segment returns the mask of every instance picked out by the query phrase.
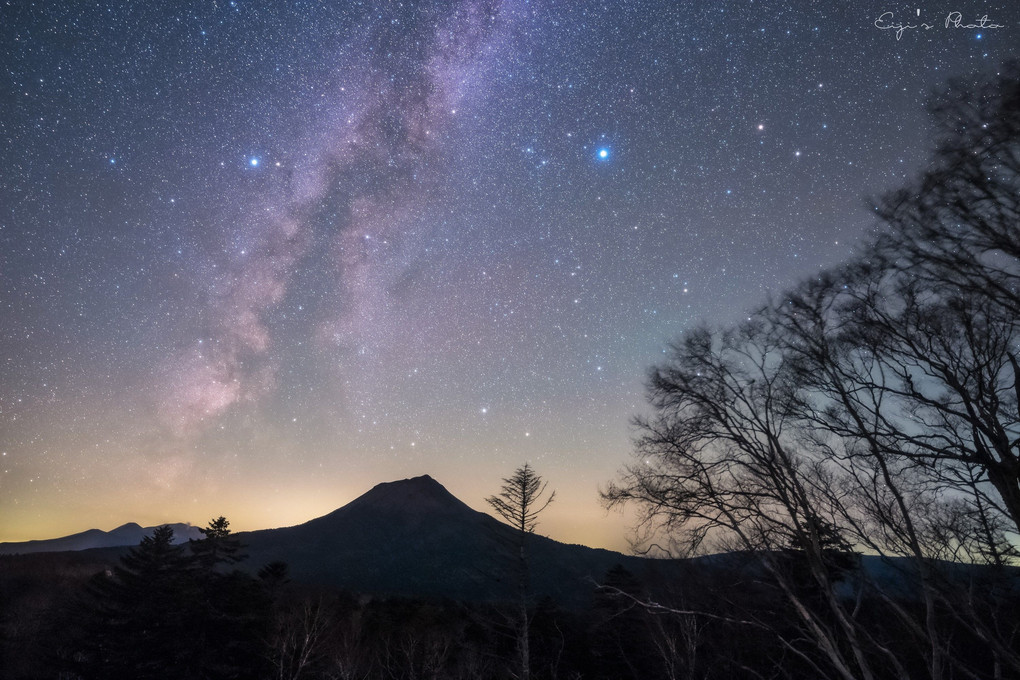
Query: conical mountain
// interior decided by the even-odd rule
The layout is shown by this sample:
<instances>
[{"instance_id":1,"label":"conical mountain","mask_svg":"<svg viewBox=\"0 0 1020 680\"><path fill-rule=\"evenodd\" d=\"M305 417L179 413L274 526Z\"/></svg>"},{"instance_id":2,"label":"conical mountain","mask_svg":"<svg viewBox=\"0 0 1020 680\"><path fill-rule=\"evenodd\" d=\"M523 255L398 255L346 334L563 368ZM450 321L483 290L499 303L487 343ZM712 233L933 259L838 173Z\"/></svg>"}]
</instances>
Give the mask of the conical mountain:
<instances>
[{"instance_id":1,"label":"conical mountain","mask_svg":"<svg viewBox=\"0 0 1020 680\"><path fill-rule=\"evenodd\" d=\"M288 563L294 580L348 588L356 591L383 594L440 596L471 600L512 599L516 593L516 531L488 515L473 510L428 475L381 484L332 513L297 526L237 534L247 547L249 569L278 559ZM625 562L630 569L643 570L644 560L607 551L563 544L534 534L528 537L533 589L536 596L550 596L565 604L585 604L593 588L593 579L600 579L613 565Z\"/></svg>"},{"instance_id":2,"label":"conical mountain","mask_svg":"<svg viewBox=\"0 0 1020 680\"><path fill-rule=\"evenodd\" d=\"M399 517L406 521L430 517L434 519L440 517L465 520L470 517L476 519L479 514L454 496L438 482L428 475L413 478L378 484L369 491L329 515L310 521L305 525L325 526L343 521L348 517L364 518L370 515Z\"/></svg>"}]
</instances>

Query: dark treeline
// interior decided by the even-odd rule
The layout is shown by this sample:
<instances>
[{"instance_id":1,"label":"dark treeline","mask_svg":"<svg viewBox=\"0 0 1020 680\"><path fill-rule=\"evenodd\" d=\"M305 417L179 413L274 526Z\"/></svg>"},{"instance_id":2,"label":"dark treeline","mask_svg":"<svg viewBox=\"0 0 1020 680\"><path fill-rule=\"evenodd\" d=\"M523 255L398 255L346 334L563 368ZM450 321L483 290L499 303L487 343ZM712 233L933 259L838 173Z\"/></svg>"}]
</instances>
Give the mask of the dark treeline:
<instances>
[{"instance_id":1,"label":"dark treeline","mask_svg":"<svg viewBox=\"0 0 1020 680\"><path fill-rule=\"evenodd\" d=\"M5 558L0 578L3 613L3 678L11 680L26 678L156 678L334 679L508 679L520 677L518 603L468 603L445 600L377 597L290 583L283 562L264 566L254 575L238 571L221 559L207 559L224 545L237 549L222 532L220 546L174 545L162 529L122 558L117 566L89 576L95 565L64 554ZM825 652L810 644L796 651L776 640L796 640L802 619L787 594L761 568L758 560L744 552L664 565L660 576L641 579L618 565L592 586L590 605L581 609L565 609L546 598L529 606L529 674L542 679L651 680L778 677L795 679L824 677ZM847 591L843 596L855 603L857 620L896 654L898 667L910 677L925 677L926 652L901 621L902 609L919 614L924 607L915 590L906 586L899 594ZM986 654L978 634L952 612L943 609L937 616L949 653L972 673L952 677L996 677L994 659ZM796 550L782 556L800 601L824 618L825 603ZM1015 592L1002 598L994 616L1001 627L1015 630L1020 623L1020 596ZM979 592L987 594L997 578L993 572L973 572L964 577ZM884 668L874 678L897 677L893 668Z\"/></svg>"}]
</instances>

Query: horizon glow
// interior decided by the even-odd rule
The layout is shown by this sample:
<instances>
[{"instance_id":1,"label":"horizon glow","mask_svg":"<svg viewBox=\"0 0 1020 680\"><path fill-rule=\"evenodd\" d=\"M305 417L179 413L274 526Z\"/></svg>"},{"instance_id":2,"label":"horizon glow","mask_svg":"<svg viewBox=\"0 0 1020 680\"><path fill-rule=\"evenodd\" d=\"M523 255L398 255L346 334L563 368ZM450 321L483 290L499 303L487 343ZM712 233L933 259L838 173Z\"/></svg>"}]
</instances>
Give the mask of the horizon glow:
<instances>
[{"instance_id":1,"label":"horizon glow","mask_svg":"<svg viewBox=\"0 0 1020 680\"><path fill-rule=\"evenodd\" d=\"M237 531L298 524L340 507L378 483L429 474L478 511L516 467L529 461L557 493L538 530L558 540L624 550L631 518L604 512L597 491L631 460L630 420L644 409L644 378L669 341L701 323L730 324L760 301L842 260L874 223L862 197L896 189L925 162L934 140L925 114L925 98L948 77L972 77L1016 53L1007 28L955 44L945 33L896 36L875 27L872 6L859 2L820 10L793 2L734 11L718 2L691 9L660 0L614 5L517 0L301 5L266 14L250 3L229 7L199 1L147 6L143 23L130 13L61 0L7 17L0 46L13 95L2 117L5 135L0 195L0 542L48 538L128 523L205 522L223 514ZM1020 24L1020 4L987 9L1004 26Z\"/></svg>"}]
</instances>

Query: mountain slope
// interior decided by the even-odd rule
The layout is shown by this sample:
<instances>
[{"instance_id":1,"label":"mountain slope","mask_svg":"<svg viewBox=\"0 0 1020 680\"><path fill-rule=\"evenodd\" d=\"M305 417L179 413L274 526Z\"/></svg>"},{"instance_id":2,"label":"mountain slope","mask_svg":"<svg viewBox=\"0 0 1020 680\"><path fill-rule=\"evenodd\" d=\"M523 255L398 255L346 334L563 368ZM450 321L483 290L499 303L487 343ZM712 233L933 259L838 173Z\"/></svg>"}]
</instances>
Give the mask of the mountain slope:
<instances>
[{"instance_id":1,"label":"mountain slope","mask_svg":"<svg viewBox=\"0 0 1020 680\"><path fill-rule=\"evenodd\" d=\"M471 509L428 475L379 485L336 511L293 527L238 533L248 558L237 566L253 572L272 561L287 562L293 581L345 588L362 593L446 597L463 600L503 600L517 598L517 531L486 514ZM600 581L609 569L620 563L639 577L665 563L582 546L563 544L541 536L529 535L528 546L532 591L536 597L549 596L565 606L587 606L596 581ZM57 539L0 544L0 554L69 551L103 548L115 550L104 558L113 560L154 530L131 523L108 532L93 530ZM201 537L196 527L172 524L179 541Z\"/></svg>"},{"instance_id":2,"label":"mountain slope","mask_svg":"<svg viewBox=\"0 0 1020 680\"><path fill-rule=\"evenodd\" d=\"M277 559L288 563L294 580L376 593L443 596L459 599L482 600L514 598L516 591L516 531L487 515L471 509L428 476L381 484L337 511L298 526L237 534L247 547L249 569ZM648 561L604 550L564 544L534 534L528 538L533 590L537 596L549 596L565 604L585 604L593 588L593 579L600 579L610 567L622 563L633 571L642 571Z\"/></svg>"}]
</instances>

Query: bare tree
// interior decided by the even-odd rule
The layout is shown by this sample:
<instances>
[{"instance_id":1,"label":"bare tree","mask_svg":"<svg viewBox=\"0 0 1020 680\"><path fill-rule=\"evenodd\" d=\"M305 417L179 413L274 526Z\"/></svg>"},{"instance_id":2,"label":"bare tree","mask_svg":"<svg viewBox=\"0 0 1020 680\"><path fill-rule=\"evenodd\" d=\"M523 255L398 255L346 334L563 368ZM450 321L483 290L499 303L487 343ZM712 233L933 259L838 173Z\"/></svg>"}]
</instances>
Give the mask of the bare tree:
<instances>
[{"instance_id":1,"label":"bare tree","mask_svg":"<svg viewBox=\"0 0 1020 680\"><path fill-rule=\"evenodd\" d=\"M976 429L946 415L956 401L927 370L934 364L960 372L950 382L958 387L980 374L967 368L975 355L986 353L994 333L977 338L958 331L953 312L917 308L934 302L921 302L913 289L877 293L873 282L844 271L807 282L780 304L760 312L785 329L784 353L798 384L795 409L804 433L803 440L835 470L840 496L829 499L847 538L862 549L885 556L904 557L924 607L923 617L888 602L906 630L913 631L923 647L930 677L942 678L957 661L949 653L939 612L964 612L955 600L966 599L957 579L947 577L945 561L985 562L1002 566L1016 553L1008 538L1009 518L995 498L995 490L971 453ZM986 644L1011 658L1005 638L987 632L980 635ZM985 625L977 615L962 623L977 632ZM927 391L930 399L917 399Z\"/></svg>"},{"instance_id":2,"label":"bare tree","mask_svg":"<svg viewBox=\"0 0 1020 680\"><path fill-rule=\"evenodd\" d=\"M308 675L324 657L328 639L333 625L330 613L321 596L314 599L305 599L277 612L272 624L271 631L266 646L269 659L274 669L274 676L280 680L297 680Z\"/></svg>"},{"instance_id":3,"label":"bare tree","mask_svg":"<svg viewBox=\"0 0 1020 680\"><path fill-rule=\"evenodd\" d=\"M425 630L409 628L400 632L399 636L385 638L381 644L380 655L380 667L392 680L438 680L443 677L451 655L454 641L444 630Z\"/></svg>"},{"instance_id":4,"label":"bare tree","mask_svg":"<svg viewBox=\"0 0 1020 680\"><path fill-rule=\"evenodd\" d=\"M800 634L782 641L794 654L813 666L819 677L868 678L877 677L866 649L870 643L835 590L831 550L840 546L838 519L825 501L831 486L823 463L800 450L791 373L779 350L779 328L754 320L724 333L696 330L674 345L668 361L652 370L649 382L649 397L655 415L637 420L636 463L626 468L619 483L612 483L602 496L610 506L637 501L644 523L656 524L686 539L693 548L728 546L755 554L800 621ZM811 603L783 559L787 549L794 548L820 601Z\"/></svg>"},{"instance_id":5,"label":"bare tree","mask_svg":"<svg viewBox=\"0 0 1020 680\"><path fill-rule=\"evenodd\" d=\"M530 630L529 612L530 582L527 549L528 540L538 523L538 515L555 499L555 490L544 496L548 485L526 462L509 478L505 478L499 494L487 498L486 502L516 530L518 561L519 617L517 623L517 642L520 664L520 679L527 680L530 676Z\"/></svg>"},{"instance_id":6,"label":"bare tree","mask_svg":"<svg viewBox=\"0 0 1020 680\"><path fill-rule=\"evenodd\" d=\"M871 256L899 271L903 269L934 287L977 291L1015 316L1020 314L1020 159L1020 60L1004 63L996 76L976 81L952 81L934 98L930 108L939 136L937 150L930 168L912 183L883 197L874 208L887 227Z\"/></svg>"},{"instance_id":7,"label":"bare tree","mask_svg":"<svg viewBox=\"0 0 1020 680\"><path fill-rule=\"evenodd\" d=\"M912 371L898 370L898 398L915 408L929 436L909 442L913 455L946 461L954 459L974 469L996 491L982 500L1010 518L1013 531L1020 531L1020 361L1018 355L1020 320L1020 60L1004 64L996 76L976 82L951 81L930 106L941 139L931 166L917 181L884 197L875 207L886 228L864 256L871 270L870 288L857 307L859 336L866 338L898 365L911 365Z\"/></svg>"},{"instance_id":8,"label":"bare tree","mask_svg":"<svg viewBox=\"0 0 1020 680\"><path fill-rule=\"evenodd\" d=\"M877 667L883 675L914 676L903 650L891 647L860 624L858 617L864 591L914 640L929 678L1020 672L1020 655L1015 651L1016 616L1002 616L1004 603L1015 602L1014 586L990 586L986 597L973 585L978 573L1002 573L1017 555L1016 540L1020 536L1020 66L1008 63L997 78L976 85L951 84L932 108L943 134L930 170L918 182L888 196L876 207L889 228L843 266L804 283L778 301L756 311L746 324L714 332L701 328L674 345L669 359L650 373L649 398L654 415L637 421L636 462L603 495L610 505L636 501L646 524L685 538L690 547L729 547L754 552L798 615L804 634L821 656L798 647L790 637L782 643L815 665L819 675L874 678ZM856 603L836 593L849 563L840 559L851 547L898 560L917 599L908 601L859 569L855 576ZM776 558L793 548L814 591L814 598L804 597L803 579L788 572ZM987 652L971 666L957 653L963 633ZM946 563L983 563L999 572L965 572Z\"/></svg>"}]
</instances>

